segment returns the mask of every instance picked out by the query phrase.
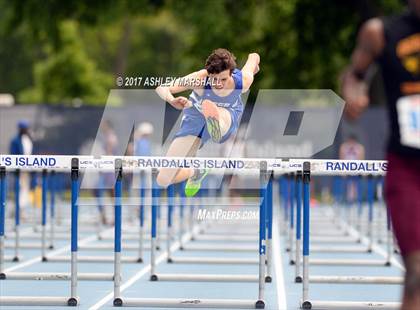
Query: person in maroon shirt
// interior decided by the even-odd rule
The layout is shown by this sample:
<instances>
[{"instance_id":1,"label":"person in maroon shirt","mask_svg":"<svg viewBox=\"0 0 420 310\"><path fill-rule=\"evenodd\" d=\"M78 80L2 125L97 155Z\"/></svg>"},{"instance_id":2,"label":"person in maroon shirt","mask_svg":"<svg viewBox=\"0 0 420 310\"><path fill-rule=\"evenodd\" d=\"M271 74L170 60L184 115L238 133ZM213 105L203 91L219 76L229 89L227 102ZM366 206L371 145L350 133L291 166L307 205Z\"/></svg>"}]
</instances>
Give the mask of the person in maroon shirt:
<instances>
[{"instance_id":1,"label":"person in maroon shirt","mask_svg":"<svg viewBox=\"0 0 420 310\"><path fill-rule=\"evenodd\" d=\"M408 11L397 15L381 19L375 18L367 21L362 27L359 33L356 47L353 52L350 65L346 70L342 79L342 94L346 102L345 113L348 118L355 119L359 117L368 105L369 101L367 90L368 86L367 72L371 64L377 62L382 72L390 122L390 133L387 152L388 168L386 177L385 194L386 202L390 212L395 234L400 247L406 270L402 310L420 310L420 0L408 0Z\"/></svg>"}]
</instances>

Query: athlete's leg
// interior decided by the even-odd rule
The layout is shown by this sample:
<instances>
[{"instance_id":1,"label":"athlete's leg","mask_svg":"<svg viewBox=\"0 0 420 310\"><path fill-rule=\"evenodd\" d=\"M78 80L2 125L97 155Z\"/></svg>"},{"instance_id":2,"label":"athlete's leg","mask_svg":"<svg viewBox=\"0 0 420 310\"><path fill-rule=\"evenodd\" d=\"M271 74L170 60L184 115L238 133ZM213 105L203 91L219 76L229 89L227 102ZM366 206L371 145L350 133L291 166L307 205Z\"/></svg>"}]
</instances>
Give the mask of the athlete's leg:
<instances>
[{"instance_id":1,"label":"athlete's leg","mask_svg":"<svg viewBox=\"0 0 420 310\"><path fill-rule=\"evenodd\" d=\"M404 290L403 302L401 310L411 310L420 309L420 251L416 251L408 255L404 259L406 270Z\"/></svg>"},{"instance_id":2,"label":"athlete's leg","mask_svg":"<svg viewBox=\"0 0 420 310\"><path fill-rule=\"evenodd\" d=\"M202 104L202 108L203 114L206 119L207 129L214 142L219 142L222 138L229 130L232 124L232 117L230 111L222 107L218 107L215 103L209 100L204 100Z\"/></svg>"},{"instance_id":3,"label":"athlete's leg","mask_svg":"<svg viewBox=\"0 0 420 310\"><path fill-rule=\"evenodd\" d=\"M396 154L388 154L388 170L385 185L385 195L388 207L390 211L394 231L399 245L406 269L403 301L402 310L409 310L420 309L420 227L418 223L420 223L420 177L416 172L420 167L420 162L416 159L408 159Z\"/></svg>"},{"instance_id":4,"label":"athlete's leg","mask_svg":"<svg viewBox=\"0 0 420 310\"><path fill-rule=\"evenodd\" d=\"M166 155L168 157L191 157L195 156L198 150L201 143L201 139L196 136L188 135L186 136L178 137L173 140L170 146ZM194 170L189 168L175 169L166 169L168 168L159 170L157 178L157 182L161 187L166 187L172 184L181 182L189 178L194 174Z\"/></svg>"}]
</instances>

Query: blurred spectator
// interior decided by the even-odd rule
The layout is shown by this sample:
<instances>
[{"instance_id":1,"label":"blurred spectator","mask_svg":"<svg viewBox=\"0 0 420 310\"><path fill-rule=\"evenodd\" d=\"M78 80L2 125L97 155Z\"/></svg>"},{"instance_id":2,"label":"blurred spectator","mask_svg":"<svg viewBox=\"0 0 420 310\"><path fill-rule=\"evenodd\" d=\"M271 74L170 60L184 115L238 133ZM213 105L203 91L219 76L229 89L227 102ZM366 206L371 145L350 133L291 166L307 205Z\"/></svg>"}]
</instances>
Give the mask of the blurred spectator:
<instances>
[{"instance_id":1,"label":"blurred spectator","mask_svg":"<svg viewBox=\"0 0 420 310\"><path fill-rule=\"evenodd\" d=\"M350 135L341 145L339 151L339 158L343 160L365 160L365 147L360 143L358 141L355 135ZM348 177L348 181L343 183L345 187L346 193L346 197L348 202L355 202L357 197L357 184L356 177Z\"/></svg>"},{"instance_id":2,"label":"blurred spectator","mask_svg":"<svg viewBox=\"0 0 420 310\"><path fill-rule=\"evenodd\" d=\"M151 156L152 151L151 150L151 135L153 134L154 130L153 126L150 122L144 122L140 124L139 125L135 133L134 144L134 155L137 156Z\"/></svg>"},{"instance_id":3,"label":"blurred spectator","mask_svg":"<svg viewBox=\"0 0 420 310\"><path fill-rule=\"evenodd\" d=\"M18 122L18 133L12 140L10 144L10 154L15 155L31 155L33 150L33 144L32 139L30 135L29 130L30 127L28 122L24 120L22 120Z\"/></svg>"},{"instance_id":4,"label":"blurred spectator","mask_svg":"<svg viewBox=\"0 0 420 310\"><path fill-rule=\"evenodd\" d=\"M339 158L343 160L364 160L365 158L365 148L362 144L358 142L357 138L353 135L350 135L341 145L339 151Z\"/></svg>"},{"instance_id":5,"label":"blurred spectator","mask_svg":"<svg viewBox=\"0 0 420 310\"><path fill-rule=\"evenodd\" d=\"M154 132L154 128L152 124L148 122L141 122L138 126L134 134L134 149L133 151L135 156L152 156L152 140L151 138ZM136 189L145 188L145 189L150 188L151 183L150 182L151 179L150 172L146 171L142 171L134 175L132 188L133 190L132 197L136 197Z\"/></svg>"},{"instance_id":6,"label":"blurred spectator","mask_svg":"<svg viewBox=\"0 0 420 310\"><path fill-rule=\"evenodd\" d=\"M18 121L18 132L16 136L11 140L10 145L10 154L15 155L33 155L33 142L32 138L30 134L30 127L29 123L25 120ZM35 197L34 191L36 188L36 175L33 173L22 172L20 175L20 190L19 203L22 208L26 208L30 206L31 202L31 197ZM21 217L24 217L23 213Z\"/></svg>"},{"instance_id":7,"label":"blurred spectator","mask_svg":"<svg viewBox=\"0 0 420 310\"><path fill-rule=\"evenodd\" d=\"M103 199L104 190L109 192L110 197L114 197L115 174L112 172L100 172L97 187L94 191L94 195L97 197L98 207L100 214L102 224L107 225L112 223L107 220L106 212L104 203ZM111 120L105 120L101 122L99 130L98 139L101 149L101 155L109 156L113 156L117 155L118 139L112 124Z\"/></svg>"},{"instance_id":8,"label":"blurred spectator","mask_svg":"<svg viewBox=\"0 0 420 310\"><path fill-rule=\"evenodd\" d=\"M110 156L117 155L116 152L117 154L118 139L114 129L111 121L109 120L103 120L105 121L101 122L99 134L98 138L103 150L104 154L100 154L102 155L106 155Z\"/></svg>"}]
</instances>

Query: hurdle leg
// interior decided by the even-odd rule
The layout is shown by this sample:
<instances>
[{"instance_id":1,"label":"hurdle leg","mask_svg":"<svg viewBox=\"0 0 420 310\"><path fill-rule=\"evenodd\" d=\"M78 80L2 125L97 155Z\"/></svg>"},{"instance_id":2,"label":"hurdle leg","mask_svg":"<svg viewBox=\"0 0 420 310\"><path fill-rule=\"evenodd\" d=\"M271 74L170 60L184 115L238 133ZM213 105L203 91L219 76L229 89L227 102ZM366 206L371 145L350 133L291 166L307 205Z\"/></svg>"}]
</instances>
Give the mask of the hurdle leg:
<instances>
[{"instance_id":1,"label":"hurdle leg","mask_svg":"<svg viewBox=\"0 0 420 310\"><path fill-rule=\"evenodd\" d=\"M353 210L352 215L353 221L353 225L357 230L358 220L358 206L359 208L358 197L358 176L353 176L352 180L353 192L354 190L353 197L353 204L352 208Z\"/></svg>"},{"instance_id":2,"label":"hurdle leg","mask_svg":"<svg viewBox=\"0 0 420 310\"><path fill-rule=\"evenodd\" d=\"M44 169L42 172L42 215L41 246L41 256L43 261L46 261L46 235L47 231L46 231L47 209L47 195L48 191L47 178L48 177L47 170Z\"/></svg>"},{"instance_id":3,"label":"hurdle leg","mask_svg":"<svg viewBox=\"0 0 420 310\"><path fill-rule=\"evenodd\" d=\"M338 202L342 209L342 218L345 223L348 223L347 212L347 206L346 187L346 180L345 176L342 176L338 177L339 182L338 193ZM340 223L336 226L340 229L342 228L341 223ZM348 236L348 234L347 230L346 232L345 230L344 235Z\"/></svg>"},{"instance_id":4,"label":"hurdle leg","mask_svg":"<svg viewBox=\"0 0 420 310\"><path fill-rule=\"evenodd\" d=\"M141 225L139 229L139 246L138 257L137 262L141 263L143 262L144 248L144 238L145 232L144 225ZM144 213L144 208L145 207L141 207L141 208L143 211L139 211L143 213Z\"/></svg>"},{"instance_id":5,"label":"hurdle leg","mask_svg":"<svg viewBox=\"0 0 420 310\"><path fill-rule=\"evenodd\" d=\"M372 175L369 175L368 178L368 239L369 237L368 252L370 253L372 252L373 240L373 214L374 194L374 180Z\"/></svg>"},{"instance_id":6,"label":"hurdle leg","mask_svg":"<svg viewBox=\"0 0 420 310\"><path fill-rule=\"evenodd\" d=\"M56 198L59 197L59 201L61 202L63 193L62 182L62 175L57 175L56 173L55 178L55 188ZM60 227L62 224L63 217L62 210L62 203L59 203L61 204L55 205L54 211L56 228Z\"/></svg>"},{"instance_id":7,"label":"hurdle leg","mask_svg":"<svg viewBox=\"0 0 420 310\"><path fill-rule=\"evenodd\" d=\"M349 195L351 183L351 180L347 177L345 177L343 181L344 185L343 186L343 198L345 210L346 217L346 221L348 224L348 225L352 226L351 209L351 201Z\"/></svg>"},{"instance_id":8,"label":"hurdle leg","mask_svg":"<svg viewBox=\"0 0 420 310\"><path fill-rule=\"evenodd\" d=\"M332 191L333 201L333 206L336 213L338 217L344 220L343 210L340 206L339 197L339 178L338 176L334 176L333 179Z\"/></svg>"},{"instance_id":9,"label":"hurdle leg","mask_svg":"<svg viewBox=\"0 0 420 310\"><path fill-rule=\"evenodd\" d=\"M15 254L13 259L13 263L19 261L19 257L20 237L20 170L17 169L15 172L15 181L14 185L15 199Z\"/></svg>"},{"instance_id":10,"label":"hurdle leg","mask_svg":"<svg viewBox=\"0 0 420 310\"><path fill-rule=\"evenodd\" d=\"M138 258L138 262L142 262L143 260L144 238L144 230L145 202L145 187L146 185L144 181L145 181L145 176L143 170L140 174L140 198L139 219L139 247Z\"/></svg>"},{"instance_id":11,"label":"hurdle leg","mask_svg":"<svg viewBox=\"0 0 420 310\"><path fill-rule=\"evenodd\" d=\"M5 218L6 196L6 171L5 167L0 167L0 280L5 279L4 268L4 252L5 246L4 242L5 224Z\"/></svg>"},{"instance_id":12,"label":"hurdle leg","mask_svg":"<svg viewBox=\"0 0 420 310\"><path fill-rule=\"evenodd\" d=\"M79 176L79 161L76 157L72 159L71 180L71 291L70 298L68 301L68 305L72 306L76 306L78 304L77 289L77 281L78 276L77 263L78 239L78 192L79 186L78 182Z\"/></svg>"},{"instance_id":13,"label":"hurdle leg","mask_svg":"<svg viewBox=\"0 0 420 310\"><path fill-rule=\"evenodd\" d=\"M276 194L273 202L276 207L277 205L278 211L277 222L276 224L279 228L279 232L281 236L283 233L283 222L282 205L280 197L279 181L280 177L278 176L274 176L274 179L275 181L273 190Z\"/></svg>"},{"instance_id":14,"label":"hurdle leg","mask_svg":"<svg viewBox=\"0 0 420 310\"><path fill-rule=\"evenodd\" d=\"M267 251L266 255L267 267L267 273L265 277L265 282L269 283L272 282L272 231L273 209L273 185L272 178L270 175L270 177L267 188L267 203L266 207L267 219Z\"/></svg>"},{"instance_id":15,"label":"hurdle leg","mask_svg":"<svg viewBox=\"0 0 420 310\"><path fill-rule=\"evenodd\" d=\"M122 187L122 159L115 159L115 172L116 176L115 191L115 195L114 220L115 224L114 229L114 306L121 306L122 304L120 288L121 284L121 235L122 213L121 207Z\"/></svg>"},{"instance_id":16,"label":"hurdle leg","mask_svg":"<svg viewBox=\"0 0 420 310\"><path fill-rule=\"evenodd\" d=\"M394 254L399 254L399 251L398 242L396 238L395 234L393 234L393 239L392 246Z\"/></svg>"},{"instance_id":17,"label":"hurdle leg","mask_svg":"<svg viewBox=\"0 0 420 310\"><path fill-rule=\"evenodd\" d=\"M357 220L356 229L359 233L360 236L362 233L362 229L361 225L363 209L363 197L362 176L358 175L357 178L357 199L358 203L357 214ZM358 241L361 242L361 238L360 237Z\"/></svg>"},{"instance_id":18,"label":"hurdle leg","mask_svg":"<svg viewBox=\"0 0 420 310\"><path fill-rule=\"evenodd\" d=\"M303 288L302 309L310 309L311 305L309 301L309 257L310 235L310 163L305 161L303 169Z\"/></svg>"},{"instance_id":19,"label":"hurdle leg","mask_svg":"<svg viewBox=\"0 0 420 310\"><path fill-rule=\"evenodd\" d=\"M98 237L98 241L102 239L101 231L104 229L102 229L104 217L105 209L103 202L103 190L102 188L98 188L96 194L97 201L98 207L97 205L98 213L98 219L96 227L96 232ZM97 186L99 187L103 186L101 185Z\"/></svg>"},{"instance_id":20,"label":"hurdle leg","mask_svg":"<svg viewBox=\"0 0 420 310\"><path fill-rule=\"evenodd\" d=\"M265 307L264 297L265 281L265 272L266 250L266 215L267 193L267 182L268 178L267 163L265 162L261 162L260 167L260 201L259 224L259 281L258 300L256 303L256 308L261 309Z\"/></svg>"},{"instance_id":21,"label":"hurdle leg","mask_svg":"<svg viewBox=\"0 0 420 310\"><path fill-rule=\"evenodd\" d=\"M296 253L295 266L295 283L302 283L301 268L301 231L302 201L302 172L298 170L296 177L296 250L295 255Z\"/></svg>"},{"instance_id":22,"label":"hurdle leg","mask_svg":"<svg viewBox=\"0 0 420 310\"><path fill-rule=\"evenodd\" d=\"M37 208L36 193L37 187L36 184L32 190L30 185L30 191L32 191L31 209L32 227L33 232L39 232L38 226L38 217ZM34 178L36 175L34 171L34 173Z\"/></svg>"},{"instance_id":23,"label":"hurdle leg","mask_svg":"<svg viewBox=\"0 0 420 310\"><path fill-rule=\"evenodd\" d=\"M381 225L379 225L383 217L383 209L381 205L382 204L377 204L376 218L379 220L377 220L376 231L376 239L378 244L381 244L383 240L382 239L383 226ZM381 183L379 179L378 179L377 183L375 180L375 192L377 195L377 201L380 202L382 201L381 196L382 196L381 189Z\"/></svg>"},{"instance_id":24,"label":"hurdle leg","mask_svg":"<svg viewBox=\"0 0 420 310\"><path fill-rule=\"evenodd\" d=\"M55 173L56 172L52 171L50 177L50 242L49 249L53 249L54 247L55 223L56 225L55 216L55 193L56 195L55 186Z\"/></svg>"},{"instance_id":25,"label":"hurdle leg","mask_svg":"<svg viewBox=\"0 0 420 310\"><path fill-rule=\"evenodd\" d=\"M386 213L387 229L387 257L385 265L387 266L391 266L392 251L393 245L393 235L392 231L390 214L388 209L386 209Z\"/></svg>"},{"instance_id":26,"label":"hurdle leg","mask_svg":"<svg viewBox=\"0 0 420 310\"><path fill-rule=\"evenodd\" d=\"M167 260L168 262L172 262L170 247L171 245L171 239L173 231L172 223L172 219L174 203L175 191L174 187L175 187L172 183L167 189L168 206L167 215L167 238L166 242L167 252Z\"/></svg>"},{"instance_id":27,"label":"hurdle leg","mask_svg":"<svg viewBox=\"0 0 420 310\"><path fill-rule=\"evenodd\" d=\"M280 198L283 208L283 234L287 239L288 233L288 224L289 220L288 211L288 205L287 190L288 186L287 175L284 175L280 178L279 191L281 191L281 200ZM289 249L288 246L287 244L286 251L290 250Z\"/></svg>"},{"instance_id":28,"label":"hurdle leg","mask_svg":"<svg viewBox=\"0 0 420 310\"><path fill-rule=\"evenodd\" d=\"M346 195L346 192L347 180L345 176L342 176L341 179L340 196L340 203L342 207L342 209L343 219L345 223L349 224L348 217L348 203Z\"/></svg>"},{"instance_id":29,"label":"hurdle leg","mask_svg":"<svg viewBox=\"0 0 420 310\"><path fill-rule=\"evenodd\" d=\"M157 223L157 214L159 191L158 186L156 180L157 172L155 168L152 173L152 209L151 207L152 214L151 219L152 223L151 228L151 275L150 280L152 281L156 281L158 280L156 274L156 245Z\"/></svg>"},{"instance_id":30,"label":"hurdle leg","mask_svg":"<svg viewBox=\"0 0 420 310\"><path fill-rule=\"evenodd\" d=\"M184 223L184 211L185 203L184 188L185 184L183 181L181 184L180 182L179 189L180 202L179 211L180 216L179 219L179 232L178 237L180 244L180 250L183 250L183 245Z\"/></svg>"},{"instance_id":31,"label":"hurdle leg","mask_svg":"<svg viewBox=\"0 0 420 310\"><path fill-rule=\"evenodd\" d=\"M290 265L294 265L295 263L293 255L294 247L294 239L295 231L294 227L295 223L295 218L294 220L295 215L294 200L295 188L294 173L289 174L289 200L288 198L290 209L290 223L289 221L290 226L289 231L289 261Z\"/></svg>"},{"instance_id":32,"label":"hurdle leg","mask_svg":"<svg viewBox=\"0 0 420 310\"><path fill-rule=\"evenodd\" d=\"M286 224L288 228L286 228L287 230L287 245L286 252L290 252L291 250L291 242L292 236L291 238L290 227L291 225L290 220L291 216L290 214L291 210L290 197L290 178L288 173L286 176L285 187L284 191L285 191L284 195L285 199L284 197L285 206L287 210L287 224Z\"/></svg>"},{"instance_id":33,"label":"hurdle leg","mask_svg":"<svg viewBox=\"0 0 420 310\"><path fill-rule=\"evenodd\" d=\"M280 211L279 213L280 215L278 219L278 224L280 228L281 226L281 234L286 237L287 232L286 215L286 211L284 201L283 191L284 185L284 176L280 176L277 181L277 185L278 195L277 194L279 205Z\"/></svg>"},{"instance_id":34,"label":"hurdle leg","mask_svg":"<svg viewBox=\"0 0 420 310\"><path fill-rule=\"evenodd\" d=\"M157 207L156 212L157 210L157 218L156 241L156 250L160 250L160 234L162 230L161 227L162 222L161 219L161 207L160 203Z\"/></svg>"}]
</instances>

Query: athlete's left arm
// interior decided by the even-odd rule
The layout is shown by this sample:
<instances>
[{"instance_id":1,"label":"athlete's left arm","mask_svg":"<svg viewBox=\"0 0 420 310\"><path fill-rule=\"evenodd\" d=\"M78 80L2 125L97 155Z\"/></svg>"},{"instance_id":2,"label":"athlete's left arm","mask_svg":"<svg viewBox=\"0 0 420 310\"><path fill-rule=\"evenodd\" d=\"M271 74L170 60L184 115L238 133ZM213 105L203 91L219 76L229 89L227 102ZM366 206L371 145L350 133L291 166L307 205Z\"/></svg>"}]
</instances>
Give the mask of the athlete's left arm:
<instances>
[{"instance_id":1,"label":"athlete's left arm","mask_svg":"<svg viewBox=\"0 0 420 310\"><path fill-rule=\"evenodd\" d=\"M255 53L250 53L248 57L247 61L241 71L242 71L243 81L243 92L245 92L249 89L253 82L255 73L258 73L259 69L260 58L259 54Z\"/></svg>"}]
</instances>

